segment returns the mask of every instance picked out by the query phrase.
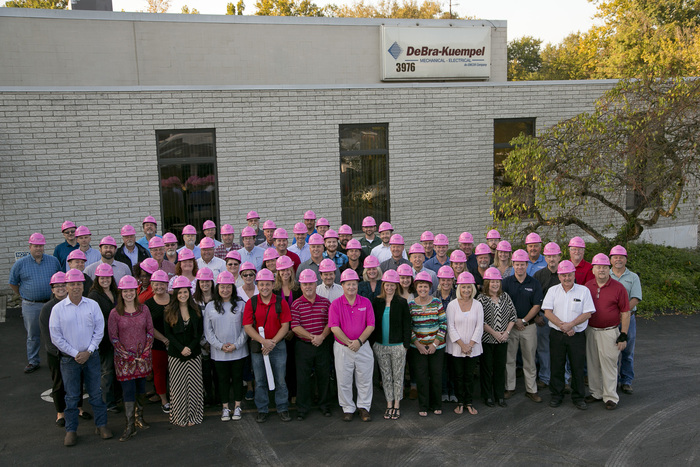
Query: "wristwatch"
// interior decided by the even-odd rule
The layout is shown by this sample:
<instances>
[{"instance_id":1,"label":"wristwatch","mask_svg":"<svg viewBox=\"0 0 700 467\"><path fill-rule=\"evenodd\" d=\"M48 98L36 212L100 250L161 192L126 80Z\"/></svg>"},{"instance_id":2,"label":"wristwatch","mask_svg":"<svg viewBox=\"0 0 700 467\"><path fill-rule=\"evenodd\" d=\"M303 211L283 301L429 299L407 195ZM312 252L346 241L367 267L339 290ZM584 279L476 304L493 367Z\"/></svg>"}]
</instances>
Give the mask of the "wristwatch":
<instances>
[{"instance_id":1,"label":"wristwatch","mask_svg":"<svg viewBox=\"0 0 700 467\"><path fill-rule=\"evenodd\" d=\"M529 324L529 322L527 322L523 319L521 319L522 325L524 326L528 326Z\"/></svg>"}]
</instances>

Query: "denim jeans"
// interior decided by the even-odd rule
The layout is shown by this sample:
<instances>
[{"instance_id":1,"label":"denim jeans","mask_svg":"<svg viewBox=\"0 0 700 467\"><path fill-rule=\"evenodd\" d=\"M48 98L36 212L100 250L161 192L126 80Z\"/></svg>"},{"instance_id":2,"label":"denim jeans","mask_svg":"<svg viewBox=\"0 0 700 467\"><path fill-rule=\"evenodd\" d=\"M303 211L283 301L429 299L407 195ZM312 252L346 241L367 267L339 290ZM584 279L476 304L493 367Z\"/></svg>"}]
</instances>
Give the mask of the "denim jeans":
<instances>
[{"instance_id":1,"label":"denim jeans","mask_svg":"<svg viewBox=\"0 0 700 467\"><path fill-rule=\"evenodd\" d=\"M277 344L269 355L270 363L274 379L275 389L275 402L278 412L288 411L288 392L285 379L286 371L286 342L283 340ZM267 377L262 353L251 353L252 363L255 379L255 402L258 412L267 413L269 400Z\"/></svg>"},{"instance_id":2,"label":"denim jeans","mask_svg":"<svg viewBox=\"0 0 700 467\"><path fill-rule=\"evenodd\" d=\"M23 300L22 303L22 315L27 335L27 359L29 364L39 365L40 361L39 351L40 353L41 339L39 321L40 312L44 304L42 303L36 303Z\"/></svg>"},{"instance_id":3,"label":"denim jeans","mask_svg":"<svg viewBox=\"0 0 700 467\"><path fill-rule=\"evenodd\" d=\"M545 326L537 326L537 352L536 350L537 361L539 365L539 380L548 385L550 381L550 357L549 340L550 328L548 324L549 320L544 318Z\"/></svg>"},{"instance_id":4,"label":"denim jeans","mask_svg":"<svg viewBox=\"0 0 700 467\"><path fill-rule=\"evenodd\" d=\"M627 384L631 385L634 378L634 352L636 336L636 316L631 314L629 327L627 335L628 335L627 346L621 353L621 358L618 382L622 385Z\"/></svg>"},{"instance_id":5,"label":"denim jeans","mask_svg":"<svg viewBox=\"0 0 700 467\"><path fill-rule=\"evenodd\" d=\"M106 406L102 399L100 384L100 358L98 352L94 352L84 364L78 364L74 358L62 356L60 365L66 393L65 399L66 403L65 416L67 432L78 430L78 402L81 397L81 373L84 378L84 388L89 396L89 401L93 409L96 427L106 426L107 422Z\"/></svg>"}]
</instances>

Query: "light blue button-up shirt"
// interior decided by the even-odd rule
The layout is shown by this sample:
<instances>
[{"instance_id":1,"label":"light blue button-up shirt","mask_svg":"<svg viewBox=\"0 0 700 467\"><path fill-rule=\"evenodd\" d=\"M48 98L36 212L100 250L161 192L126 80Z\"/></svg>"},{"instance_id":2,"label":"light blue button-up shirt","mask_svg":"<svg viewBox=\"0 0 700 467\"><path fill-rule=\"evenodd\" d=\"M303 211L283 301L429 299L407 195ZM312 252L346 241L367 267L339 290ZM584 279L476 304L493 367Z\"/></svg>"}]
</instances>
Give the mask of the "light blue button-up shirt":
<instances>
[{"instance_id":1,"label":"light blue button-up shirt","mask_svg":"<svg viewBox=\"0 0 700 467\"><path fill-rule=\"evenodd\" d=\"M63 353L75 357L78 352L85 351L93 352L98 348L104 333L104 319L99 306L94 300L83 297L77 306L67 297L53 307L49 322L49 327L52 343Z\"/></svg>"},{"instance_id":2,"label":"light blue button-up shirt","mask_svg":"<svg viewBox=\"0 0 700 467\"><path fill-rule=\"evenodd\" d=\"M250 262L255 265L256 270L259 271L262 267L264 251L261 247L255 246L249 253L244 247L237 251L241 254L241 264L246 261Z\"/></svg>"}]
</instances>

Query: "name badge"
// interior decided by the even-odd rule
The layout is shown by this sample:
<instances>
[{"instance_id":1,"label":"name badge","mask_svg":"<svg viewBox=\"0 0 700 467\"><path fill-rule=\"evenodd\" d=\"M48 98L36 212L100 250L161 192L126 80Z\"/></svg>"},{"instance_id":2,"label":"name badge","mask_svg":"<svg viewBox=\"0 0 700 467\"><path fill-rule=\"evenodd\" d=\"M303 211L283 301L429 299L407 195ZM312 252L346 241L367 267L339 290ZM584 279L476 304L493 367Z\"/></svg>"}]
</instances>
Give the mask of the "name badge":
<instances>
[{"instance_id":1,"label":"name badge","mask_svg":"<svg viewBox=\"0 0 700 467\"><path fill-rule=\"evenodd\" d=\"M366 311L366 307L361 307L363 308L358 308L358 311Z\"/></svg>"},{"instance_id":2,"label":"name badge","mask_svg":"<svg viewBox=\"0 0 700 467\"><path fill-rule=\"evenodd\" d=\"M523 290L529 291L527 292L531 292L534 290L531 288L526 288Z\"/></svg>"}]
</instances>

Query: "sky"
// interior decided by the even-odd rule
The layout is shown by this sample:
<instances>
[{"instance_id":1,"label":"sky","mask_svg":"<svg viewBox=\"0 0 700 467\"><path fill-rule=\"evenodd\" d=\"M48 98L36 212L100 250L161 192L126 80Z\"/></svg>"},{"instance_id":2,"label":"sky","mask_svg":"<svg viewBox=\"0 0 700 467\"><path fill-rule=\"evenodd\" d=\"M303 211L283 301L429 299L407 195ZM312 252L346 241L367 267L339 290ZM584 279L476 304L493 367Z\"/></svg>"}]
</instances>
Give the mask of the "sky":
<instances>
[{"instance_id":1,"label":"sky","mask_svg":"<svg viewBox=\"0 0 700 467\"><path fill-rule=\"evenodd\" d=\"M544 43L558 43L570 33L588 30L593 23L592 17L595 13L595 5L586 0L493 0L481 1L453 0L452 11L462 16L473 16L480 19L508 20L508 41L527 35L541 39ZM188 5L190 9L195 8L202 14L226 14L226 4L231 1L235 4L239 0L173 0L168 13L179 13L183 5ZM112 0L114 11L146 11L146 0ZM342 4L354 3L352 0L315 0L316 5L323 6L329 3ZM245 14L253 14L255 0L244 0L246 7ZM449 0L443 2L443 10L449 10Z\"/></svg>"}]
</instances>

